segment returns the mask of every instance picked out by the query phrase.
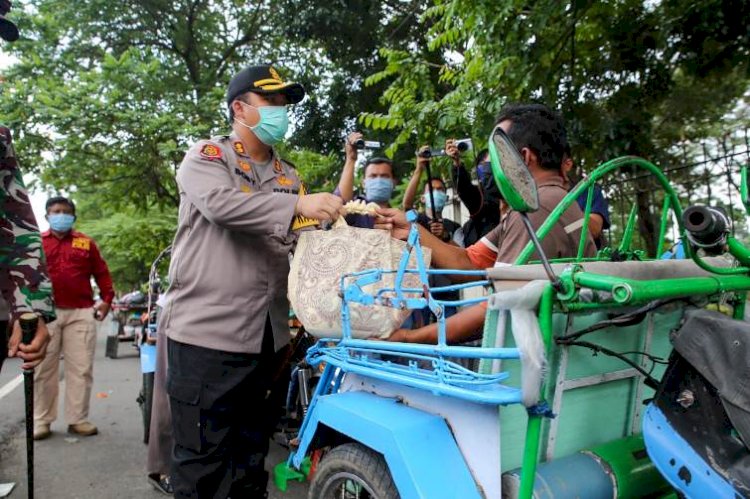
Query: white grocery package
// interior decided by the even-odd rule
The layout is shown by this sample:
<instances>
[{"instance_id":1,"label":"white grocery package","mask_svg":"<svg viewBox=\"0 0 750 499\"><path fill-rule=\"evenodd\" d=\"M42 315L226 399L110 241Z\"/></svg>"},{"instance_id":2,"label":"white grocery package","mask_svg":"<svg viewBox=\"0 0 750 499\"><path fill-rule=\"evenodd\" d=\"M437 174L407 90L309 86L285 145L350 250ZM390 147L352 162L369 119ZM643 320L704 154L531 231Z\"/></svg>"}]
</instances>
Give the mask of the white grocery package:
<instances>
[{"instance_id":1,"label":"white grocery package","mask_svg":"<svg viewBox=\"0 0 750 499\"><path fill-rule=\"evenodd\" d=\"M389 231L351 227L338 221L332 230L324 231L320 230L303 232L300 236L291 266L289 278L289 298L295 314L307 331L317 337L342 337L340 285L340 277L345 274L372 269L396 270L406 246L405 242L391 238ZM369 306L350 303L350 315L352 334L354 338L386 337L403 323L411 312L377 305ZM363 287L365 292L374 293L383 288L394 288L395 274L384 274L380 282ZM417 275L412 274L406 276L402 287L422 289L422 285ZM430 250L423 247L425 266L429 266ZM409 268L416 268L416 258L412 252ZM393 297L392 293L385 296ZM413 294L408 297L418 297Z\"/></svg>"}]
</instances>

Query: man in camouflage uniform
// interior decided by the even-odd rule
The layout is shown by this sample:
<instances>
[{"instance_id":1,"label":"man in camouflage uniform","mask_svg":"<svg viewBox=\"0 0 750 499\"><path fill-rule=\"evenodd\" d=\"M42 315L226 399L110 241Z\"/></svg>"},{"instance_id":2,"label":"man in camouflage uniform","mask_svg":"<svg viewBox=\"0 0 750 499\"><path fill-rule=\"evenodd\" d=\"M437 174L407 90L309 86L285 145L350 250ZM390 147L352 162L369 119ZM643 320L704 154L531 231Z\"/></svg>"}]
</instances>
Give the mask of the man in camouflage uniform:
<instances>
[{"instance_id":1,"label":"man in camouflage uniform","mask_svg":"<svg viewBox=\"0 0 750 499\"><path fill-rule=\"evenodd\" d=\"M0 338L0 369L6 355L20 357L24 362L21 368L30 368L37 365L43 358L49 337L45 323L55 320L51 283L46 269L39 231L15 156L10 130L0 124ZM35 337L30 345L21 344L21 332L18 319L22 313L35 312L41 317ZM0 36L8 42L18 39L18 32L14 24L4 17L11 7L9 0L0 0ZM5 342L9 323L13 326L9 342Z\"/></svg>"}]
</instances>

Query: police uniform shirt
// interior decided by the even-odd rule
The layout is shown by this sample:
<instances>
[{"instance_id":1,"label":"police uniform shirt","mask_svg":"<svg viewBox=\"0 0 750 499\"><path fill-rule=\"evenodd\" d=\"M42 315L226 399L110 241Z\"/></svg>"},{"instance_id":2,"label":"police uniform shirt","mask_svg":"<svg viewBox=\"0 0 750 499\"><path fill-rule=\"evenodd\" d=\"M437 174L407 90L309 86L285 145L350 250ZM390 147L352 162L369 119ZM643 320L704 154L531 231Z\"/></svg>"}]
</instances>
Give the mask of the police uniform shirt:
<instances>
[{"instance_id":1,"label":"police uniform shirt","mask_svg":"<svg viewBox=\"0 0 750 499\"><path fill-rule=\"evenodd\" d=\"M296 171L274 153L266 164L254 164L242 142L235 134L198 142L187 153L177 174L180 197L179 218L170 267L170 284L160 325L170 338L179 342L228 352L259 353L261 349L266 317L270 317L276 351L289 341L287 287L289 255L297 238L298 229L316 224L295 215L296 203L303 190Z\"/></svg>"}]
</instances>

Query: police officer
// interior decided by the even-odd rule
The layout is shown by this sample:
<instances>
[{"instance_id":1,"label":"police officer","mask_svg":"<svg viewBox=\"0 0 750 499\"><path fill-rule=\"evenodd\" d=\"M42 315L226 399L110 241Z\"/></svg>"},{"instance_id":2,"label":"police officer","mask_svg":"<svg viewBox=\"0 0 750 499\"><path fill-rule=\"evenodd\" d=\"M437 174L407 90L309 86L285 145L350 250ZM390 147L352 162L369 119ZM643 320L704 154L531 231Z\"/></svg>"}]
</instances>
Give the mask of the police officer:
<instances>
[{"instance_id":1,"label":"police officer","mask_svg":"<svg viewBox=\"0 0 750 499\"><path fill-rule=\"evenodd\" d=\"M7 127L0 125L0 294L0 369L7 354L23 358L23 368L31 368L43 360L49 337L46 324L55 319L51 285L43 257L41 239L37 224L14 152L11 132ZM40 317L35 337L30 345L22 344L18 318L25 312L36 312ZM9 0L0 0L0 37L7 41L15 41L19 35L16 25L5 17L11 6ZM9 342L5 341L9 321L12 326L12 332Z\"/></svg>"},{"instance_id":2,"label":"police officer","mask_svg":"<svg viewBox=\"0 0 750 499\"><path fill-rule=\"evenodd\" d=\"M277 407L270 407L267 394L278 366L273 364L290 339L288 324L287 280L289 271L289 255L300 229L337 218L342 205L341 198L329 193L306 194L295 171L272 147L286 136L288 124L287 105L301 101L305 92L301 84L284 82L271 65L249 66L232 77L226 95L232 134L200 141L188 151L177 174L180 197L179 218L170 268L170 284L159 326L168 336L168 366L167 383L175 442L172 466L173 495L178 498L266 497L267 476L263 465Z\"/></svg>"}]
</instances>

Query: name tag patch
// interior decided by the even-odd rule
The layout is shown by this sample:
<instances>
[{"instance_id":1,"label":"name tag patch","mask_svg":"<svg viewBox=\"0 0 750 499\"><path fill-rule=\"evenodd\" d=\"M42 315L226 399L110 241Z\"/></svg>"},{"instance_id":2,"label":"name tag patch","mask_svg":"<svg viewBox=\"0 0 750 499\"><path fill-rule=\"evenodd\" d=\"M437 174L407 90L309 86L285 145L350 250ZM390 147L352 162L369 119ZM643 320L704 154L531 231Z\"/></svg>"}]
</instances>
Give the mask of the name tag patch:
<instances>
[{"instance_id":1,"label":"name tag patch","mask_svg":"<svg viewBox=\"0 0 750 499\"><path fill-rule=\"evenodd\" d=\"M85 238L74 238L72 242L72 247L75 249L79 249L87 251L91 250L90 249L90 240Z\"/></svg>"}]
</instances>

